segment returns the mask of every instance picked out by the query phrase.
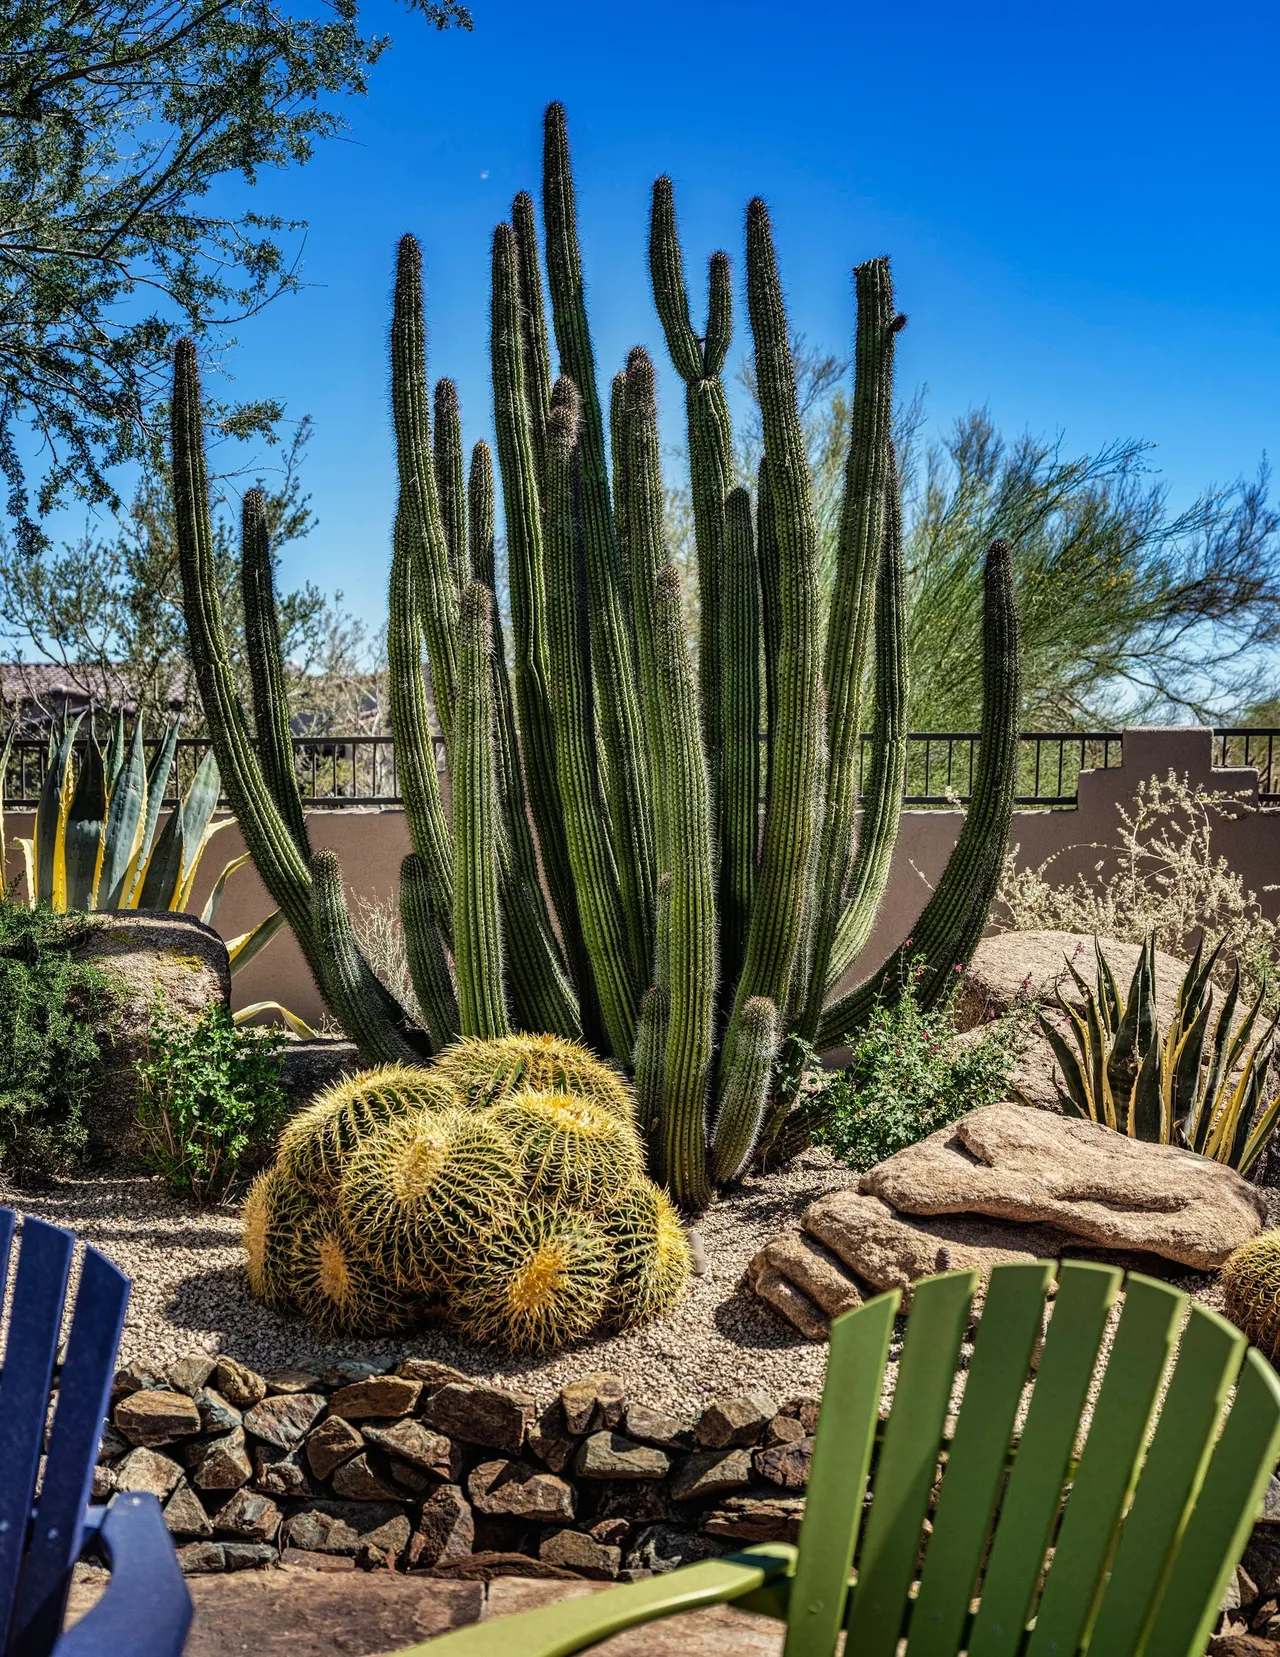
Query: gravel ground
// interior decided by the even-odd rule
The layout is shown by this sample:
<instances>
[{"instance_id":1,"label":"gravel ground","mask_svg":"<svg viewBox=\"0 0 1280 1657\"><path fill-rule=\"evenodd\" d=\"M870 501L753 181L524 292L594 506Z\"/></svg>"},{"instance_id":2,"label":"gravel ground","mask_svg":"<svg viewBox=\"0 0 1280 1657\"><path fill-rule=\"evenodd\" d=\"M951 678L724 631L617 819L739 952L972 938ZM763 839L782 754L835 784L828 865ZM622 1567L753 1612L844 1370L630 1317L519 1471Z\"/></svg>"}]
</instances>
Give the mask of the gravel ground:
<instances>
[{"instance_id":1,"label":"gravel ground","mask_svg":"<svg viewBox=\"0 0 1280 1657\"><path fill-rule=\"evenodd\" d=\"M544 1359L525 1359L461 1344L438 1327L381 1341L362 1338L340 1341L319 1337L300 1322L272 1314L249 1294L239 1246L239 1219L234 1208L200 1209L170 1194L157 1178L105 1171L36 1191L0 1191L0 1200L69 1229L117 1262L134 1282L122 1344L122 1359L162 1366L198 1350L226 1353L260 1370L323 1367L344 1359L390 1360L410 1356L432 1356L467 1373L533 1393L542 1405L566 1382L595 1369L620 1374L637 1400L682 1415L715 1396L759 1387L778 1398L821 1392L827 1346L803 1339L743 1287L743 1272L753 1253L819 1195L854 1182L856 1175L815 1149L783 1172L752 1180L713 1206L698 1222L708 1267L670 1317L624 1334L572 1346ZM1218 1309L1221 1298L1215 1276L1170 1267L1166 1274L1195 1298ZM1270 1225L1280 1224L1280 1191L1266 1190ZM885 1386L887 1399L895 1377L900 1335L893 1342ZM1134 1257L1122 1263L1152 1270L1151 1257ZM953 1404L958 1402L968 1350L965 1346Z\"/></svg>"},{"instance_id":2,"label":"gravel ground","mask_svg":"<svg viewBox=\"0 0 1280 1657\"><path fill-rule=\"evenodd\" d=\"M134 1282L122 1346L122 1360L164 1365L195 1351L224 1352L260 1370L319 1367L344 1359L431 1356L470 1374L533 1392L543 1404L567 1381L594 1369L619 1373L640 1402L681 1413L720 1393L762 1388L779 1398L821 1391L826 1344L806 1341L742 1287L743 1271L755 1251L815 1198L857 1178L823 1153L812 1150L784 1172L749 1181L716 1204L698 1222L708 1267L671 1317L606 1340L580 1343L545 1359L529 1360L460 1344L439 1328L377 1342L364 1337L340 1342L317 1336L298 1321L277 1317L251 1297L241 1262L238 1217L233 1209L201 1210L171 1195L156 1178L109 1172L58 1182L51 1190L10 1192L3 1198L17 1208L65 1227L115 1260Z\"/></svg>"}]
</instances>

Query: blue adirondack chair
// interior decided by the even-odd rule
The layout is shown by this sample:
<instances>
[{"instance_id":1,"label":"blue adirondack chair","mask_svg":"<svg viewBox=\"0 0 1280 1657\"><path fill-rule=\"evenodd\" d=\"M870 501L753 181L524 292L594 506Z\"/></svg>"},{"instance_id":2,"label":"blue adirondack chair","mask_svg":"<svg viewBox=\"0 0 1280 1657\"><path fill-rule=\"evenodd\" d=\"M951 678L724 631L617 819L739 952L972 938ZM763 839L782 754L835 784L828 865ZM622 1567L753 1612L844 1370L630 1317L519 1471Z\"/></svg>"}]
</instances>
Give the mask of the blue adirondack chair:
<instances>
[{"instance_id":1,"label":"blue adirondack chair","mask_svg":"<svg viewBox=\"0 0 1280 1657\"><path fill-rule=\"evenodd\" d=\"M28 1216L23 1222L8 1338L0 1371L0 1623L6 1657L180 1657L193 1609L158 1502L152 1495L122 1494L107 1508L87 1507L131 1284L116 1266L92 1248L85 1251L65 1353L54 1380L74 1243L70 1233ZM100 1601L68 1632L62 1627L73 1566L90 1542L107 1557L112 1577ZM0 1296L8 1282L16 1216L0 1208ZM51 1396L57 1397L51 1427L45 1434Z\"/></svg>"}]
</instances>

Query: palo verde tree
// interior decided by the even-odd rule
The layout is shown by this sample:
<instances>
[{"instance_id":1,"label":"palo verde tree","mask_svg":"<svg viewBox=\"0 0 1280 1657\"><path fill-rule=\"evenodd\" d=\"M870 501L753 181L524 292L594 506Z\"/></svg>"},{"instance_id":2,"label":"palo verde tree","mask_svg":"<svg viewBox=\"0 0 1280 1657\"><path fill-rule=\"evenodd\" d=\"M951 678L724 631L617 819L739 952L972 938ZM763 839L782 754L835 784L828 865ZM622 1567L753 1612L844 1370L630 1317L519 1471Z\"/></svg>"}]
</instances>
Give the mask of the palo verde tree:
<instances>
[{"instance_id":1,"label":"palo verde tree","mask_svg":"<svg viewBox=\"0 0 1280 1657\"><path fill-rule=\"evenodd\" d=\"M251 212L236 214L210 205L209 192L235 174L251 185L263 170L306 162L317 142L344 129L336 97L364 92L369 71L389 41L362 33L357 0L324 6L249 0L11 0L0 17L0 461L17 548L28 556L48 549L37 519L69 495L118 505L107 474L115 463L152 459L174 338L182 329L198 335L252 313L300 279L280 234L304 227ZM265 403L219 411L224 427L243 434L279 418L278 407ZM437 28L471 23L459 0L407 0ZM23 449L47 460L32 503Z\"/></svg>"},{"instance_id":2,"label":"palo verde tree","mask_svg":"<svg viewBox=\"0 0 1280 1657\"><path fill-rule=\"evenodd\" d=\"M637 346L602 402L587 314L564 112L546 111L543 188L545 265L559 377L554 379L533 203L522 194L492 238L491 371L510 581L512 661L495 622L493 484L489 449L475 445L466 494L454 387L428 384L419 246L408 236L399 245L391 337L392 393L399 473L389 620L393 731L413 850L403 866L402 915L423 1027L415 1027L358 953L333 855L311 852L286 747L271 736L288 714L279 697L253 690L256 750L229 671L212 563L195 347L178 345L173 402L173 464L190 650L225 785L262 877L291 923L329 1005L369 1062L422 1061L458 1034L494 1036L516 1027L580 1038L633 1073L655 1171L682 1203L698 1207L741 1172L791 1104L775 1087L779 1047L789 1036L832 1047L903 981L898 958L833 999L865 948L885 888L904 790L907 688L901 513L891 431L896 313L887 259L858 266L856 363L836 577L823 602L813 501L777 260L765 203L747 207L746 288L765 449L755 496L733 483L730 417L721 377L733 327L730 263L722 253L710 260L708 316L699 334L690 314L670 181L655 184L649 245L653 290L669 353L685 385L701 615L697 668L684 627L680 576L667 555L653 363ZM926 1003L945 997L978 938L998 879L1011 811L1019 701L1018 628L1007 543L995 541L984 556L984 708L974 799L956 850L912 933ZM423 647L451 785L446 805L432 750ZM247 537L245 612L269 604L269 570L256 581ZM874 735L858 830L860 733L868 716Z\"/></svg>"}]
</instances>

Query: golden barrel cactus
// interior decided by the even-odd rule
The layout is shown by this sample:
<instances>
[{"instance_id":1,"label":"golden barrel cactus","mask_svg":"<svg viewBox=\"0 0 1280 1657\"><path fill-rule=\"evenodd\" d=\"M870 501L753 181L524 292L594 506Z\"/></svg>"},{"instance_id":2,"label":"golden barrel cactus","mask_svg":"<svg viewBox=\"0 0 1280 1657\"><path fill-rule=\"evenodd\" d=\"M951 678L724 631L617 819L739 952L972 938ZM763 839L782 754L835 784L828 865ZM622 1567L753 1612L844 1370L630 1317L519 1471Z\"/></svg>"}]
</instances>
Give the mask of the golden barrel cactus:
<instances>
[{"instance_id":1,"label":"golden barrel cactus","mask_svg":"<svg viewBox=\"0 0 1280 1657\"><path fill-rule=\"evenodd\" d=\"M493 1344L514 1352L534 1354L552 1350L589 1334L602 1321L613 1277L613 1251L601 1224L594 1217L548 1204L529 1202L518 1209L509 1225L489 1236L451 1297L452 1314L462 1334L481 1344Z\"/></svg>"},{"instance_id":2,"label":"golden barrel cactus","mask_svg":"<svg viewBox=\"0 0 1280 1657\"><path fill-rule=\"evenodd\" d=\"M462 1039L449 1046L433 1061L432 1072L455 1088L466 1103L476 1109L497 1104L522 1091L566 1093L589 1099L623 1121L635 1121L635 1100L629 1084L617 1069L601 1060L580 1043L552 1035L523 1033L494 1039Z\"/></svg>"},{"instance_id":3,"label":"golden barrel cactus","mask_svg":"<svg viewBox=\"0 0 1280 1657\"><path fill-rule=\"evenodd\" d=\"M522 1155L531 1198L591 1210L620 1192L642 1173L642 1152L635 1128L590 1099L560 1092L521 1091L490 1111L486 1118L507 1133Z\"/></svg>"},{"instance_id":4,"label":"golden barrel cactus","mask_svg":"<svg viewBox=\"0 0 1280 1657\"><path fill-rule=\"evenodd\" d=\"M1220 1275L1225 1315L1274 1363L1280 1360L1280 1230L1270 1230L1252 1239L1235 1250L1223 1265Z\"/></svg>"}]
</instances>

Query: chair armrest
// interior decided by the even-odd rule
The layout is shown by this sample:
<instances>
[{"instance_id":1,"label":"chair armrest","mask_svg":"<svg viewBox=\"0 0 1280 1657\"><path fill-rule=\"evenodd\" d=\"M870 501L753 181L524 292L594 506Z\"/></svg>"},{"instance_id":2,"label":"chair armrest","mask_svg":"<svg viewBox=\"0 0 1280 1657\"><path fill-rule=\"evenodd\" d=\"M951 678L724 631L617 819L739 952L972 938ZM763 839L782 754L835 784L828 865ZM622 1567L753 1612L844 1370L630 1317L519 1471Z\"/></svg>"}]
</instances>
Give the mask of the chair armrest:
<instances>
[{"instance_id":1,"label":"chair armrest","mask_svg":"<svg viewBox=\"0 0 1280 1657\"><path fill-rule=\"evenodd\" d=\"M53 1657L180 1657L194 1609L158 1501L153 1495L130 1494L118 1496L102 1520L98 1534L111 1566L111 1578L99 1602L70 1629L63 1632L53 1648Z\"/></svg>"},{"instance_id":2,"label":"chair armrest","mask_svg":"<svg viewBox=\"0 0 1280 1657\"><path fill-rule=\"evenodd\" d=\"M619 1632L662 1617L710 1605L738 1600L793 1572L797 1550L792 1545L762 1544L735 1554L687 1566L643 1581L459 1629L398 1653L397 1657L526 1657L566 1657L592 1647Z\"/></svg>"}]
</instances>

